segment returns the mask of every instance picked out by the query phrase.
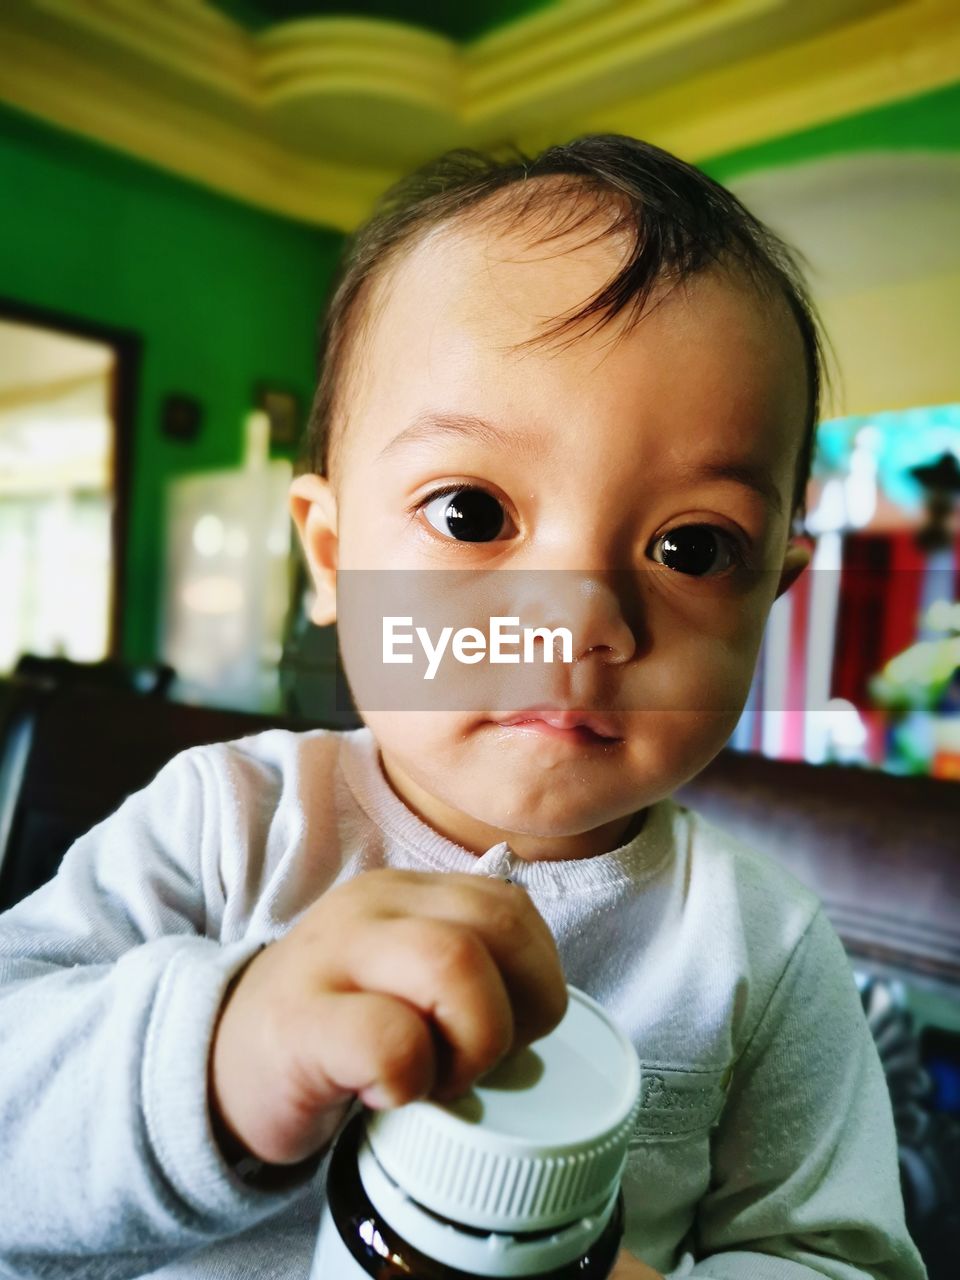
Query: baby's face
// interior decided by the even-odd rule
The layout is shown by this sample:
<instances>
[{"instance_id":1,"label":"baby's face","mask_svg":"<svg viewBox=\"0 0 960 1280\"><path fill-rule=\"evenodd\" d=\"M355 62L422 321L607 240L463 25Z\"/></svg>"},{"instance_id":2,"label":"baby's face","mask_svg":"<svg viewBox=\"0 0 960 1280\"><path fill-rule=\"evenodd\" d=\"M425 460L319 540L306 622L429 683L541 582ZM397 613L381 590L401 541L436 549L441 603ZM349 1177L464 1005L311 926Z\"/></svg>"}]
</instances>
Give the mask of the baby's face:
<instances>
[{"instance_id":1,"label":"baby's face","mask_svg":"<svg viewBox=\"0 0 960 1280\"><path fill-rule=\"evenodd\" d=\"M789 542L790 499L807 406L802 342L785 304L763 302L746 286L719 275L701 275L675 291L631 330L618 319L568 344L513 349L559 316L577 309L616 273L624 247L609 240L578 247L582 234L538 247L509 223L504 230L443 227L405 255L376 289L345 409L344 446L333 490L319 477L301 477L301 498L325 494L323 502L293 506L316 578L333 558L339 570L472 570L483 583L494 570L524 571L497 581L541 583L558 569L554 612L521 618L522 625L563 625L572 632L574 663L529 670L531 697L513 706L385 711L359 706L378 741L388 778L407 803L440 832L477 853L504 838L522 858L586 857L617 846L632 814L670 793L701 770L726 743L745 701L769 607L807 563L806 548ZM548 686L583 713L602 706L617 728L613 741L501 725L508 713L541 701ZM393 442L411 423L454 414L493 429L421 431L415 440ZM429 498L448 485L484 491L450 521L449 497ZM341 636L345 669L352 685L350 647ZM523 614L524 603L511 598L505 612Z\"/></svg>"}]
</instances>

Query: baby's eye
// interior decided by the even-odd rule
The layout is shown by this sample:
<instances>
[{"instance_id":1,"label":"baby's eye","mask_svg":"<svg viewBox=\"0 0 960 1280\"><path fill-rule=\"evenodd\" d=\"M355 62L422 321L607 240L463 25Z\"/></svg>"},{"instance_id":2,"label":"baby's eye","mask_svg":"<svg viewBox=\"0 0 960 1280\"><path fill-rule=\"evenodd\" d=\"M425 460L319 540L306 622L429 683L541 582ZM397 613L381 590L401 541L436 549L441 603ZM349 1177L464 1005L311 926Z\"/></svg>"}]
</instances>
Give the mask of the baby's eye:
<instances>
[{"instance_id":1,"label":"baby's eye","mask_svg":"<svg viewBox=\"0 0 960 1280\"><path fill-rule=\"evenodd\" d=\"M668 568L687 575L701 577L719 574L734 564L742 563L742 556L734 538L718 528L705 524L693 524L680 527L660 536L654 543L654 560Z\"/></svg>"},{"instance_id":2,"label":"baby's eye","mask_svg":"<svg viewBox=\"0 0 960 1280\"><path fill-rule=\"evenodd\" d=\"M505 525L505 511L500 502L484 489L461 485L436 491L425 498L420 504L428 521L438 532L464 542L488 542L497 538Z\"/></svg>"}]
</instances>

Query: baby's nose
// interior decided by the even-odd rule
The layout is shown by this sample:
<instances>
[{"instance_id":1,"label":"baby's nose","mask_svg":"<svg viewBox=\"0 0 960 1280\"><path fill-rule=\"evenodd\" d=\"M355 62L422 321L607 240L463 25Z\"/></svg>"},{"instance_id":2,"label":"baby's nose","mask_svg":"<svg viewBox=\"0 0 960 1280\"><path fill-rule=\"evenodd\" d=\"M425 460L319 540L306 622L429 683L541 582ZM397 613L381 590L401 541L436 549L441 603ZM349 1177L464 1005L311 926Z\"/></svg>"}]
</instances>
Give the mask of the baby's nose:
<instances>
[{"instance_id":1,"label":"baby's nose","mask_svg":"<svg viewBox=\"0 0 960 1280\"><path fill-rule=\"evenodd\" d=\"M627 617L631 601L625 594L631 583L620 584L610 575L589 574L563 570L552 570L524 574L514 612L519 615L522 626L545 630L543 645L555 644L551 637L560 627L570 631L573 661L579 661L592 654L593 660L615 665L629 661L635 653L637 641Z\"/></svg>"}]
</instances>

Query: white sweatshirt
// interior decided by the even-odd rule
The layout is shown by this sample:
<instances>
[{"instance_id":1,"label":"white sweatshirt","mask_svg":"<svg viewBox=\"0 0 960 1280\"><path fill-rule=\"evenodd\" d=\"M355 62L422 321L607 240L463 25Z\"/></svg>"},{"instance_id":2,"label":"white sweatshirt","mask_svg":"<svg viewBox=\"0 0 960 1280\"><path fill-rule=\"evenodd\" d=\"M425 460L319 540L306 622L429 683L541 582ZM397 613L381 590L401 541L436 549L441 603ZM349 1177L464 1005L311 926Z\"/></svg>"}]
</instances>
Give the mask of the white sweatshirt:
<instances>
[{"instance_id":1,"label":"white sweatshirt","mask_svg":"<svg viewBox=\"0 0 960 1280\"><path fill-rule=\"evenodd\" d=\"M325 1169L283 1193L243 1185L213 1142L207 1108L207 1062L215 1016L230 978L261 944L280 937L322 892L366 870L383 867L509 876L524 886L556 937L568 981L602 1002L634 1042L643 1068L642 1105L625 1175L626 1247L663 1273L723 1280L919 1279L925 1271L905 1228L889 1097L845 952L814 896L780 867L669 799L650 807L639 835L611 853L577 861L524 863L502 842L478 857L441 836L406 807L386 782L370 730L271 731L229 743L188 749L69 850L55 880L0 917L0 1276L106 1280L131 1276L294 1279L308 1275L322 1202Z\"/></svg>"}]
</instances>

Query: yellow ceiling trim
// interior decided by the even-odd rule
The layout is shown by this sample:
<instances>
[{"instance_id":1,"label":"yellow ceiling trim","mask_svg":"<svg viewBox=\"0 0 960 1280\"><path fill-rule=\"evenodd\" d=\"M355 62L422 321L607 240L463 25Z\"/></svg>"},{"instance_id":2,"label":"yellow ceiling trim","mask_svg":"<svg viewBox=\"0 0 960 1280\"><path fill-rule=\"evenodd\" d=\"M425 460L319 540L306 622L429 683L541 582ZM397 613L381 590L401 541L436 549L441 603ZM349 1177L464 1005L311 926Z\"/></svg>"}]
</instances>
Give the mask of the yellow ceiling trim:
<instances>
[{"instance_id":1,"label":"yellow ceiling trim","mask_svg":"<svg viewBox=\"0 0 960 1280\"><path fill-rule=\"evenodd\" d=\"M368 93L376 97L422 103L439 114L456 114L459 107L460 81L460 58L456 44L445 38L396 23L333 18L299 20L278 24L258 37L257 79L263 101L267 106L341 92Z\"/></svg>"},{"instance_id":2,"label":"yellow ceiling trim","mask_svg":"<svg viewBox=\"0 0 960 1280\"><path fill-rule=\"evenodd\" d=\"M465 47L465 55L481 62L493 63L515 57L520 52L532 49L547 50L557 42L566 43L609 39L610 35L622 35L625 30L654 25L691 11L691 0L562 0L547 7L535 10L478 38ZM702 6L703 0L693 0Z\"/></svg>"},{"instance_id":3,"label":"yellow ceiling trim","mask_svg":"<svg viewBox=\"0 0 960 1280\"><path fill-rule=\"evenodd\" d=\"M907 7L885 12L823 36L692 79L686 83L618 103L612 108L578 116L573 130L614 130L635 134L688 157L704 159L947 86L960 79L960 7L950 0L916 0Z\"/></svg>"},{"instance_id":4,"label":"yellow ceiling trim","mask_svg":"<svg viewBox=\"0 0 960 1280\"><path fill-rule=\"evenodd\" d=\"M87 0L5 0L0 7L0 100L254 205L306 221L350 229L366 214L375 197L396 175L449 145L491 145L510 137L529 147L597 129L636 133L693 160L725 151L950 83L960 69L960 8L950 0L586 0L566 0L462 48L443 37L391 22L338 18L289 21L252 36L203 0Z\"/></svg>"},{"instance_id":5,"label":"yellow ceiling trim","mask_svg":"<svg viewBox=\"0 0 960 1280\"><path fill-rule=\"evenodd\" d=\"M184 80L192 80L227 96L255 103L257 50L251 35L203 0L147 0L28 0L4 0L4 7L10 10L0 18L0 28L19 11L19 22L51 37L57 33L57 25L79 38L78 51L102 61L110 61L111 49L141 58L147 67L162 65Z\"/></svg>"},{"instance_id":6,"label":"yellow ceiling trim","mask_svg":"<svg viewBox=\"0 0 960 1280\"><path fill-rule=\"evenodd\" d=\"M463 57L467 86L465 97L469 119L493 119L536 107L539 111L553 95L578 95L588 101L598 93L609 93L610 78L626 72L635 85L660 73L658 65L668 53L702 47L715 39L723 31L740 29L744 23L781 12L783 0L727 0L722 4L686 3L682 0L662 0L652 3L635 1L601 11L588 9L581 19L552 32L551 39L533 39L527 23L522 31L507 29L512 38L482 41L465 49Z\"/></svg>"}]
</instances>

